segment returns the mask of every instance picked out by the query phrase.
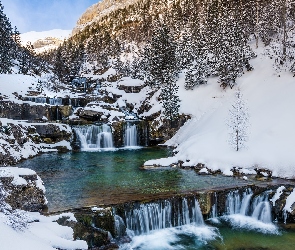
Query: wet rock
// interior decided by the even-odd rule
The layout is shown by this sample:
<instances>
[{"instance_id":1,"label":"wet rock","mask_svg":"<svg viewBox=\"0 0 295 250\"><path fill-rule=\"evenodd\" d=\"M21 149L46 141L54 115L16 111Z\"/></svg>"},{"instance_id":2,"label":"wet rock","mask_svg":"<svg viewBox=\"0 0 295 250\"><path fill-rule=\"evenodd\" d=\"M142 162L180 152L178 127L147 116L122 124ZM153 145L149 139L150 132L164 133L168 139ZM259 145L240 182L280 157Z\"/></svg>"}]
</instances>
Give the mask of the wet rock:
<instances>
[{"instance_id":1,"label":"wet rock","mask_svg":"<svg viewBox=\"0 0 295 250\"><path fill-rule=\"evenodd\" d=\"M115 147L123 147L124 145L124 121L117 121L112 123L112 129L114 144Z\"/></svg>"}]
</instances>

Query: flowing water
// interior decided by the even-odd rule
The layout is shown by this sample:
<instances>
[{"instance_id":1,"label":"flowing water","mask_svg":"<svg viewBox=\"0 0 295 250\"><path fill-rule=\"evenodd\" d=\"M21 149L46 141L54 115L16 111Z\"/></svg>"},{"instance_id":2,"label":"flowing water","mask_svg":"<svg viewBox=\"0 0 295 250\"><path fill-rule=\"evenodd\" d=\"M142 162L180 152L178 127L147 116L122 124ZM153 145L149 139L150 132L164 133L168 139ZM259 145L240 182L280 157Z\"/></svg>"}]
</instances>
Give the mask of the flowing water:
<instances>
[{"instance_id":1,"label":"flowing water","mask_svg":"<svg viewBox=\"0 0 295 250\"><path fill-rule=\"evenodd\" d=\"M111 129L107 124L104 124L100 126L93 125L89 126L79 126L74 128L74 132L75 132L81 145L81 151L88 151L109 150L114 150L113 141L113 137Z\"/></svg>"},{"instance_id":2,"label":"flowing water","mask_svg":"<svg viewBox=\"0 0 295 250\"><path fill-rule=\"evenodd\" d=\"M145 170L139 167L148 159L165 157L169 155L170 151L158 148L142 148L137 150L121 150L98 152L85 152L61 154L45 154L19 164L18 167L28 167L36 171L44 182L47 191L46 195L49 202L49 212L92 205L99 206L100 204L109 205L132 201L143 201L161 199L160 201L135 205L131 208L126 210L123 218L115 214L115 223L118 231L124 234L124 228L127 227L127 232L132 241L128 243L120 244L120 248L126 250L133 250L202 249L227 249L231 250L244 249L267 249L274 250L278 249L291 250L295 248L295 231L282 231L273 221L267 192L255 197L250 188L243 193L237 190L229 193L225 203L226 211L220 212L214 203L211 211L211 219L204 221L200 211L199 202L195 197L186 198L176 201L167 198L176 194L187 193L191 191L234 187L254 183L254 180L245 181L241 179L232 177L199 175L193 170L186 170L175 168L166 168ZM219 197L215 196L213 201L217 203Z\"/></svg>"},{"instance_id":3,"label":"flowing water","mask_svg":"<svg viewBox=\"0 0 295 250\"><path fill-rule=\"evenodd\" d=\"M124 143L125 147L138 147L138 137L137 128L136 124L132 124L128 122L127 122L126 126L125 133Z\"/></svg>"}]
</instances>

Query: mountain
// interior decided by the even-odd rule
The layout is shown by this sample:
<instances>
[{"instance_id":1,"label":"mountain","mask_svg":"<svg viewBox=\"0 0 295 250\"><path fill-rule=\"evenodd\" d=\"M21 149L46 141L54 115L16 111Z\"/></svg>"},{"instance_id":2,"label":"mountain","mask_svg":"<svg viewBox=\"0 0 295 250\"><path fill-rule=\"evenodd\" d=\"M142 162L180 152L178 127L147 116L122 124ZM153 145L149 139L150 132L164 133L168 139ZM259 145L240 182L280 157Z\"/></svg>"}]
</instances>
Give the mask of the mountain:
<instances>
[{"instance_id":1,"label":"mountain","mask_svg":"<svg viewBox=\"0 0 295 250\"><path fill-rule=\"evenodd\" d=\"M24 33L20 35L21 39L21 45L26 46L29 42L33 45L34 49L34 50L37 54L46 51L50 50L55 49L66 39L70 36L71 32L71 30L67 30L55 29L53 30L38 32L33 31L25 33Z\"/></svg>"},{"instance_id":2,"label":"mountain","mask_svg":"<svg viewBox=\"0 0 295 250\"><path fill-rule=\"evenodd\" d=\"M98 20L102 17L107 15L111 12L116 10L119 9L125 8L126 6L131 5L138 1L139 0L127 0L129 1L123 0L105 0L100 2L99 2L89 7L82 15L78 20L76 26L73 30L73 35L77 33L82 30L88 25Z\"/></svg>"}]
</instances>

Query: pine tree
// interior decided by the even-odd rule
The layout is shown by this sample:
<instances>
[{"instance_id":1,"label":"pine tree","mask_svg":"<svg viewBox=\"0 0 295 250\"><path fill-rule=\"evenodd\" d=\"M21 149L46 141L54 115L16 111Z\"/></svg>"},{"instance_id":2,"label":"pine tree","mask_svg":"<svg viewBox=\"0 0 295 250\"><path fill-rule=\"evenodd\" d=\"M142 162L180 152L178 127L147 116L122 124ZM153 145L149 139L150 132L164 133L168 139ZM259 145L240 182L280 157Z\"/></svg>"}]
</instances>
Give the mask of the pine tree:
<instances>
[{"instance_id":1,"label":"pine tree","mask_svg":"<svg viewBox=\"0 0 295 250\"><path fill-rule=\"evenodd\" d=\"M10 23L3 11L5 9L0 1L0 73L10 73L12 72L12 68L14 65L13 60L13 56L15 49L15 44L12 38L12 28Z\"/></svg>"},{"instance_id":2,"label":"pine tree","mask_svg":"<svg viewBox=\"0 0 295 250\"><path fill-rule=\"evenodd\" d=\"M146 62L147 78L147 82L152 88L157 89L161 88L161 97L163 105L165 117L170 121L170 126L172 126L172 122L177 118L179 110L179 103L180 101L177 95L178 88L176 85L177 70L176 49L176 44L171 33L169 28L165 24L161 23L157 23L154 28L152 39L145 49L144 60Z\"/></svg>"},{"instance_id":3,"label":"pine tree","mask_svg":"<svg viewBox=\"0 0 295 250\"><path fill-rule=\"evenodd\" d=\"M245 144L248 138L249 117L247 108L240 90L238 90L235 95L236 99L229 112L230 115L228 123L229 130L229 137L230 135L229 142L230 144L237 152L246 146Z\"/></svg>"},{"instance_id":4,"label":"pine tree","mask_svg":"<svg viewBox=\"0 0 295 250\"><path fill-rule=\"evenodd\" d=\"M205 84L207 83L207 79L209 75L209 71L208 62L206 58L205 57L201 57L197 59L197 60L193 62L186 73L185 80L185 89L191 89L191 90L196 86L200 85Z\"/></svg>"}]
</instances>

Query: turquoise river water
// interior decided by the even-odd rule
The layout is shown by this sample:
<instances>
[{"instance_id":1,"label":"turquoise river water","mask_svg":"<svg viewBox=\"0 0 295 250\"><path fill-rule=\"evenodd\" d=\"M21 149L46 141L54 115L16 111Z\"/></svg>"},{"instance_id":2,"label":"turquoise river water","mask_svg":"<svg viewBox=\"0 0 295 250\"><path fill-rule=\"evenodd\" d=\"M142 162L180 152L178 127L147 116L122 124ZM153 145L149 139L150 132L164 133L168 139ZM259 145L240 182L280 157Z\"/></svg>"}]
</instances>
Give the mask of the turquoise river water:
<instances>
[{"instance_id":1,"label":"turquoise river water","mask_svg":"<svg viewBox=\"0 0 295 250\"><path fill-rule=\"evenodd\" d=\"M60 154L46 154L18 164L17 167L27 167L35 170L42 179L45 185L49 211L51 212L88 206L111 205L131 201L141 201L172 196L173 194L186 193L192 191L240 186L255 183L255 179L246 181L238 178L226 177L219 175L213 176L199 175L193 170L186 170L175 168L152 169L146 170L141 168L142 164L150 159L166 157L171 153L168 149L154 148L143 148L135 150L121 150L101 152L84 152ZM233 215L212 219L199 224L190 224L178 227L156 230L140 235L135 235L130 231L129 236L133 239L130 243L121 245L121 249L163 250L170 249L218 249L239 250L246 249L295 250L295 232L290 230L286 231L274 223L263 223L248 216Z\"/></svg>"}]
</instances>

